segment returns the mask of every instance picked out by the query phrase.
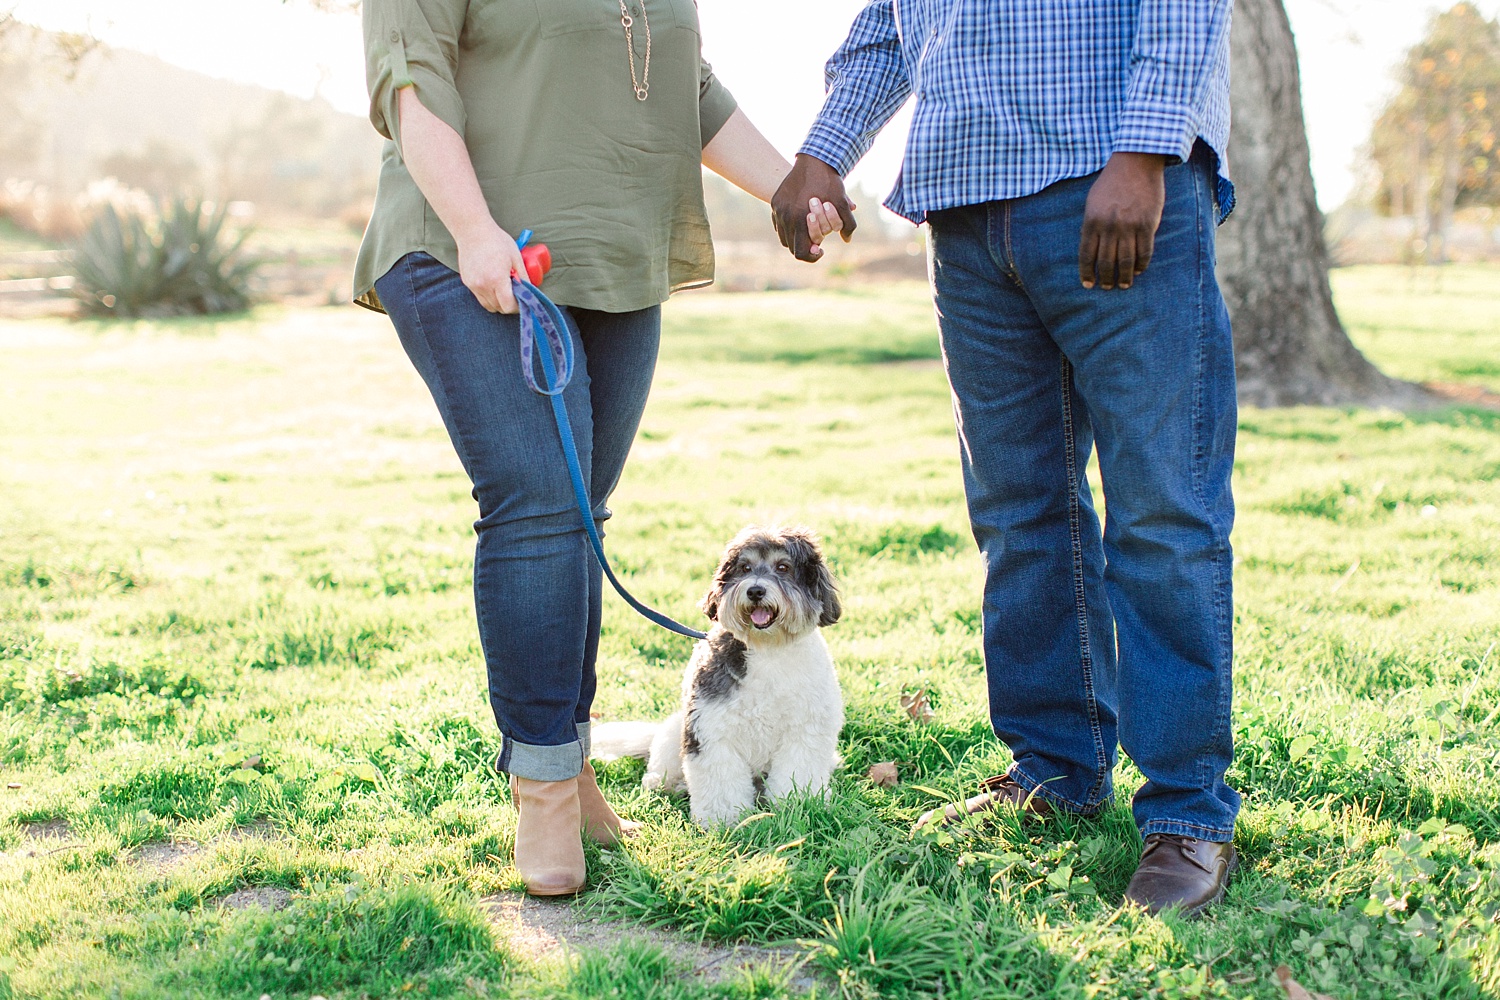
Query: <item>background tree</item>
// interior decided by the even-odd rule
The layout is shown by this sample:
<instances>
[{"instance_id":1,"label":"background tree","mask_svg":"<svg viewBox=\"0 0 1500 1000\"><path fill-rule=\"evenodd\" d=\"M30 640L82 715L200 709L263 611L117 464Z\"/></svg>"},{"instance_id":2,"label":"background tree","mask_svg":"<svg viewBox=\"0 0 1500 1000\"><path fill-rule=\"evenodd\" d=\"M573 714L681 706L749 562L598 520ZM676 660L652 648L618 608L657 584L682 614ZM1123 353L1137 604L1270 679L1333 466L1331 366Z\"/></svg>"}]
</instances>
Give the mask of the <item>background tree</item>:
<instances>
[{"instance_id":1,"label":"background tree","mask_svg":"<svg viewBox=\"0 0 1500 1000\"><path fill-rule=\"evenodd\" d=\"M37 141L42 129L24 100L28 90L39 76L51 75L66 80L72 79L85 59L99 44L90 36L68 33L46 33L16 20L10 12L0 12L0 178L34 164L38 154Z\"/></svg>"},{"instance_id":2,"label":"background tree","mask_svg":"<svg viewBox=\"0 0 1500 1000\"><path fill-rule=\"evenodd\" d=\"M1435 262L1446 261L1454 210L1464 204L1494 204L1500 196L1500 167L1496 147L1500 123L1500 23L1484 18L1472 4L1461 3L1432 19L1425 37L1409 51L1400 75L1401 88L1382 111L1372 131L1371 154L1381 176L1380 205L1392 214L1416 216L1420 257Z\"/></svg>"},{"instance_id":3,"label":"background tree","mask_svg":"<svg viewBox=\"0 0 1500 1000\"><path fill-rule=\"evenodd\" d=\"M1219 231L1219 277L1233 321L1241 401L1257 406L1316 405L1420 405L1430 399L1423 388L1382 375L1351 343L1334 308L1328 277L1328 257L1311 172L1295 43L1282 0L1237 0L1232 31L1232 103L1234 119L1228 154L1237 192L1237 207L1231 220Z\"/></svg>"},{"instance_id":4,"label":"background tree","mask_svg":"<svg viewBox=\"0 0 1500 1000\"><path fill-rule=\"evenodd\" d=\"M16 171L30 166L36 159L36 140L40 130L37 123L27 112L22 98L31 81L32 62L27 53L26 29L9 14L0 14L0 177L8 177Z\"/></svg>"}]
</instances>

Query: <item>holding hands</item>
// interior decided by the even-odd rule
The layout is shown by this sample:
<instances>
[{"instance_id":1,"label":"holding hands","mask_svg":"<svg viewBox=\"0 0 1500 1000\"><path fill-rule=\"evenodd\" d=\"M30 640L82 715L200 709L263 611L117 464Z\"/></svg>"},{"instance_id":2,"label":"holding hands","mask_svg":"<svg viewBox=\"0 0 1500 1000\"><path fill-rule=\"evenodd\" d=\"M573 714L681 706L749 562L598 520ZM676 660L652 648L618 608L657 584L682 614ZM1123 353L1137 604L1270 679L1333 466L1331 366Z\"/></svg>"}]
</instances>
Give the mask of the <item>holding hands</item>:
<instances>
[{"instance_id":1,"label":"holding hands","mask_svg":"<svg viewBox=\"0 0 1500 1000\"><path fill-rule=\"evenodd\" d=\"M792 168L771 199L775 228L782 244L799 260L815 263L823 253L821 242L834 232L838 232L847 243L857 227L853 214L855 206L847 197L842 179L833 167L812 156L799 153Z\"/></svg>"}]
</instances>

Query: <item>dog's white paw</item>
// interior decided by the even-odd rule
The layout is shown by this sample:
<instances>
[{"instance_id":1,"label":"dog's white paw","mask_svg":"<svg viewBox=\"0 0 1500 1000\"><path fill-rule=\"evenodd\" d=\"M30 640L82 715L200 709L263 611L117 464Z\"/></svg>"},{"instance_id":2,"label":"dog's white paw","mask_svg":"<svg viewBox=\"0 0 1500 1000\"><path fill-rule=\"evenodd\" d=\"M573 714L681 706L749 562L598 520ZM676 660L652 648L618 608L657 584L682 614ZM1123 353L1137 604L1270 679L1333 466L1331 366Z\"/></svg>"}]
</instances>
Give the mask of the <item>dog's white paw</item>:
<instances>
[{"instance_id":1,"label":"dog's white paw","mask_svg":"<svg viewBox=\"0 0 1500 1000\"><path fill-rule=\"evenodd\" d=\"M692 818L700 827L707 831L725 828L733 824L741 813L737 811L730 813L694 813Z\"/></svg>"}]
</instances>

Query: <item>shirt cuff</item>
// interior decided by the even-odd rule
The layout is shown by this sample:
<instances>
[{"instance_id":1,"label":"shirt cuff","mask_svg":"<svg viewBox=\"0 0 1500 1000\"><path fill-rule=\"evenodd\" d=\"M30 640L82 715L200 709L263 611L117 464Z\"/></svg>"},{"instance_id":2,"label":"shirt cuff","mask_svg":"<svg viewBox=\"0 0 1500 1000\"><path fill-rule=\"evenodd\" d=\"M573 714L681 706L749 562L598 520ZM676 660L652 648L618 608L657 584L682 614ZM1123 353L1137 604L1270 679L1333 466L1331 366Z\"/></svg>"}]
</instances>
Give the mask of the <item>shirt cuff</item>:
<instances>
[{"instance_id":1,"label":"shirt cuff","mask_svg":"<svg viewBox=\"0 0 1500 1000\"><path fill-rule=\"evenodd\" d=\"M699 107L701 139L703 148L707 146L732 116L737 108L737 101L730 92L716 77L712 77L701 92Z\"/></svg>"},{"instance_id":2,"label":"shirt cuff","mask_svg":"<svg viewBox=\"0 0 1500 1000\"><path fill-rule=\"evenodd\" d=\"M1112 152L1127 152L1152 153L1167 156L1176 162L1187 162L1198 134L1196 119L1189 108L1158 105L1127 105L1121 115Z\"/></svg>"},{"instance_id":3,"label":"shirt cuff","mask_svg":"<svg viewBox=\"0 0 1500 1000\"><path fill-rule=\"evenodd\" d=\"M847 176L857 163L861 155L859 135L825 118L819 118L814 122L798 152L815 157L830 165L842 176Z\"/></svg>"},{"instance_id":4,"label":"shirt cuff","mask_svg":"<svg viewBox=\"0 0 1500 1000\"><path fill-rule=\"evenodd\" d=\"M370 119L378 131L401 147L399 100L401 90L414 86L417 98L427 110L450 126L461 136L465 134L466 114L462 100L451 80L429 68L425 63L410 59L400 31L391 30L388 47L378 57L379 74L374 86Z\"/></svg>"}]
</instances>

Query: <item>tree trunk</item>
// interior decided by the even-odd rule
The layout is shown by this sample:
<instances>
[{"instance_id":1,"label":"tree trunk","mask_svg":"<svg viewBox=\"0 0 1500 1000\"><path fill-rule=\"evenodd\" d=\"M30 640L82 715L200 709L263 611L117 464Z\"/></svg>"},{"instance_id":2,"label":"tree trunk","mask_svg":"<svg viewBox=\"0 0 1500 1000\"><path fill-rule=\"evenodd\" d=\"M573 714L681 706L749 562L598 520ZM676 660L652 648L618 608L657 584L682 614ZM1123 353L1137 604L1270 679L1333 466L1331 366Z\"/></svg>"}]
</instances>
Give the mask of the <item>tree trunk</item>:
<instances>
[{"instance_id":1,"label":"tree trunk","mask_svg":"<svg viewBox=\"0 0 1500 1000\"><path fill-rule=\"evenodd\" d=\"M1237 192L1237 210L1219 234L1219 278L1233 320L1240 401L1249 405L1420 405L1430 398L1422 388L1384 376L1349 341L1332 303L1322 217L1316 202L1302 108L1296 48L1282 0L1237 0L1232 35L1234 124L1228 157Z\"/></svg>"},{"instance_id":2,"label":"tree trunk","mask_svg":"<svg viewBox=\"0 0 1500 1000\"><path fill-rule=\"evenodd\" d=\"M1426 238L1431 225L1429 221L1431 197L1427 169L1427 159L1424 136L1420 127L1413 125L1411 198L1415 223L1409 243L1408 256L1413 262L1427 263L1429 247Z\"/></svg>"},{"instance_id":3,"label":"tree trunk","mask_svg":"<svg viewBox=\"0 0 1500 1000\"><path fill-rule=\"evenodd\" d=\"M1451 112L1446 123L1442 147L1442 179L1438 190L1436 210L1432 217L1433 221L1427 237L1430 259L1436 263L1447 263L1451 258L1449 247L1461 168L1459 148L1463 124L1457 110Z\"/></svg>"}]
</instances>

